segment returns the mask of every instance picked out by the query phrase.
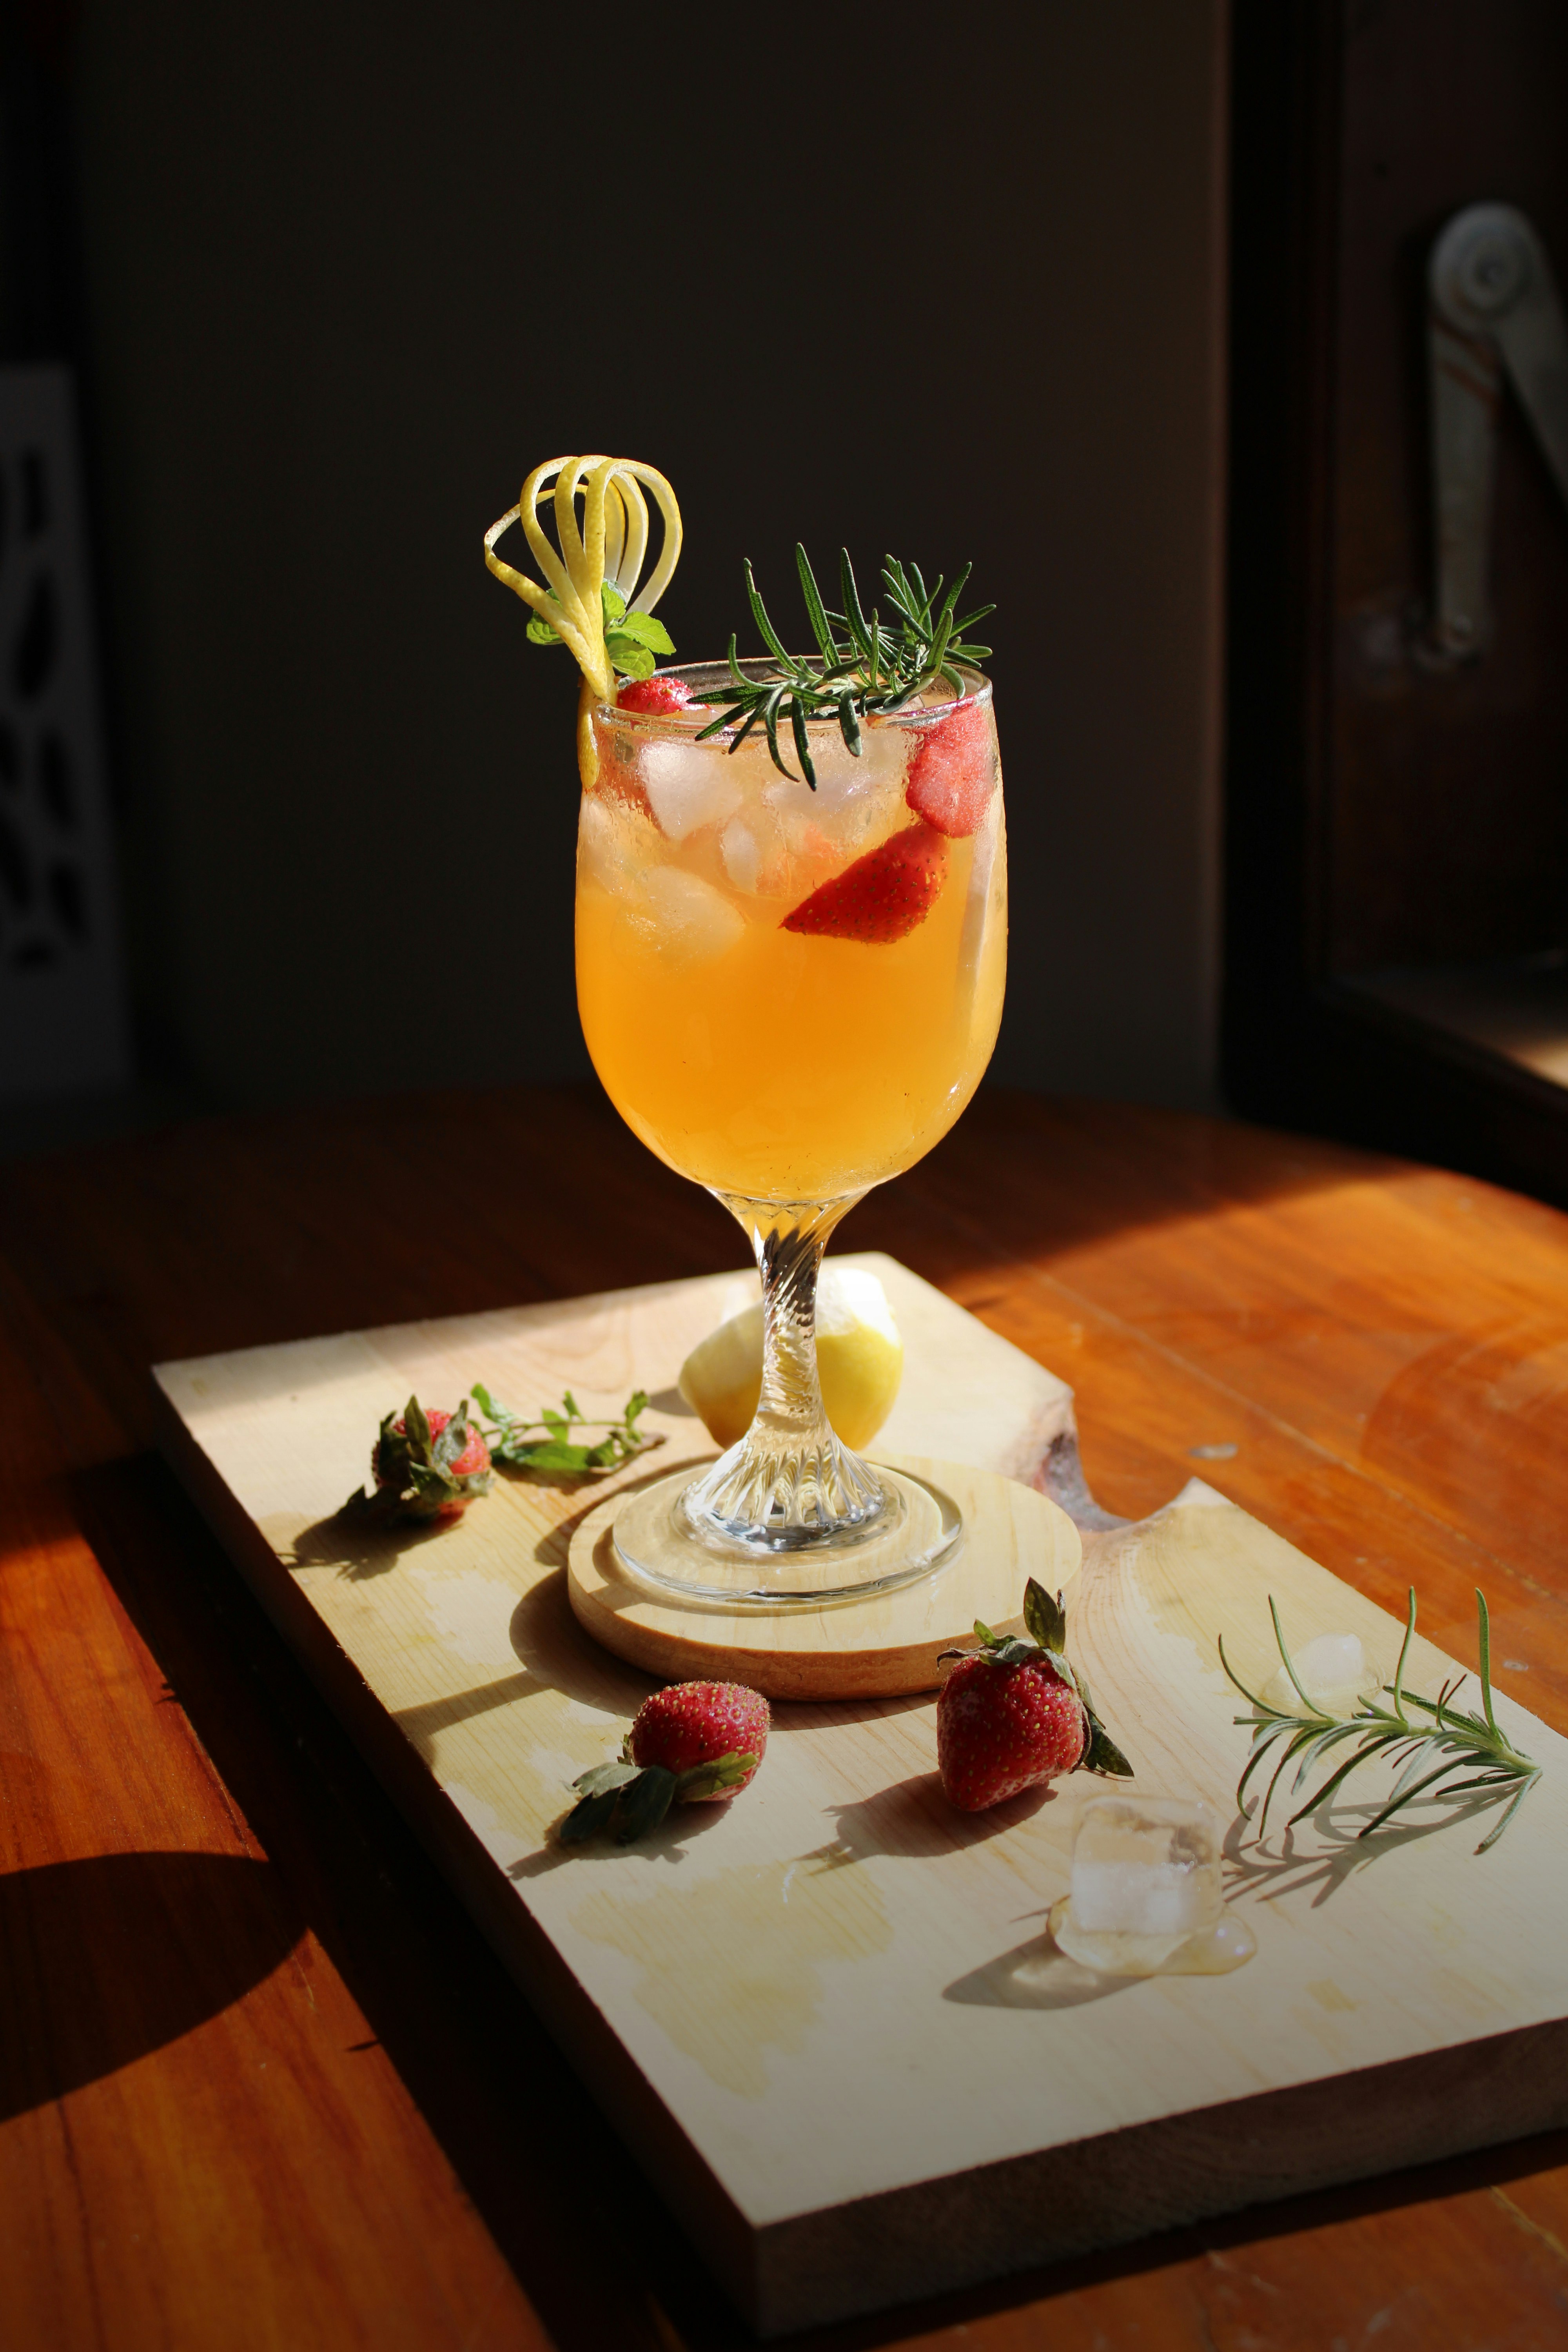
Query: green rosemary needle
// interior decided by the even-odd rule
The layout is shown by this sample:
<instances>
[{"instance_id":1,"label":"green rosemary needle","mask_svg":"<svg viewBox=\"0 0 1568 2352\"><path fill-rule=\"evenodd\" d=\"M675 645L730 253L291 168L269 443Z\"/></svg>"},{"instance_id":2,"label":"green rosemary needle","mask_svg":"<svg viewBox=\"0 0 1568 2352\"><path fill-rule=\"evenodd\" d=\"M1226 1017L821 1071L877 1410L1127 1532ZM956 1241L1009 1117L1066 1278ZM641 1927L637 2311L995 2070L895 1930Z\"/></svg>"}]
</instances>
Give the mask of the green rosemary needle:
<instances>
[{"instance_id":1,"label":"green rosemary needle","mask_svg":"<svg viewBox=\"0 0 1568 2352\"><path fill-rule=\"evenodd\" d=\"M1465 1676L1446 1683L1435 1701L1404 1689L1404 1672L1416 1621L1416 1595L1410 1588L1405 1632L1393 1684L1384 1686L1392 1706L1370 1702L1347 1717L1331 1716L1315 1706L1297 1677L1272 1595L1268 1603L1281 1662L1302 1704L1297 1713L1272 1706L1247 1688L1231 1668L1219 1640L1219 1658L1226 1675L1255 1711L1234 1721L1253 1727L1253 1744L1237 1789L1237 1809L1244 1811L1247 1786L1267 1757L1276 1760L1258 1819L1258 1834L1263 1836L1275 1790L1292 1760L1299 1761L1290 1793L1298 1792L1313 1767L1344 1743L1356 1743L1328 1778L1290 1816L1290 1826L1330 1799L1356 1766L1378 1754L1404 1766L1388 1801L1357 1834L1363 1839L1423 1794L1444 1800L1472 1794L1483 1804L1511 1797L1505 1813L1475 1851L1484 1853L1499 1841L1543 1769L1510 1746L1496 1723L1489 1674L1489 1622L1486 1599L1478 1588L1479 1671L1483 1713L1457 1711L1452 1702ZM1428 1724L1410 1719L1411 1707L1432 1719Z\"/></svg>"},{"instance_id":2,"label":"green rosemary needle","mask_svg":"<svg viewBox=\"0 0 1568 2352\"><path fill-rule=\"evenodd\" d=\"M803 545L795 553L807 616L820 656L816 662L787 653L763 604L748 560L743 569L752 614L773 665L763 678L749 678L738 666L735 635L730 639L728 708L697 738L699 741L734 727L733 752L761 723L775 766L795 782L779 747L779 726L787 719L804 779L816 788L805 723L812 718L836 717L848 751L859 757L861 719L899 709L941 677L961 696L966 690L956 663L988 658L991 647L966 642L965 632L996 608L989 604L957 618L956 606L972 567L966 564L943 596L942 577L928 590L919 567L887 557L881 577L895 620L885 625L877 608L868 616L862 609L847 551L839 551L842 612L826 607Z\"/></svg>"}]
</instances>

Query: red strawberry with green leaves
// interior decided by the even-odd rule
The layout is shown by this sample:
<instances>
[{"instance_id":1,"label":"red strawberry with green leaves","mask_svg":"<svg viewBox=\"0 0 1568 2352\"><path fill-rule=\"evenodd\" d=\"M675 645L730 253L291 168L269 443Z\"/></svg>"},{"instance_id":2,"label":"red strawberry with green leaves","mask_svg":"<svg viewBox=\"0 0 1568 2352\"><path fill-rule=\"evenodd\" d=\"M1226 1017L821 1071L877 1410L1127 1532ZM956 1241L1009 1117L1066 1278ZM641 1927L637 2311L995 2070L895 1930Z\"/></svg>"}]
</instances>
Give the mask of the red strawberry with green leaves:
<instances>
[{"instance_id":1,"label":"red strawberry with green leaves","mask_svg":"<svg viewBox=\"0 0 1568 2352\"><path fill-rule=\"evenodd\" d=\"M920 733L919 745L910 761L906 789L907 804L942 835L956 839L972 835L984 820L996 779L986 707L975 698L966 698Z\"/></svg>"},{"instance_id":2,"label":"red strawberry with green leaves","mask_svg":"<svg viewBox=\"0 0 1568 2352\"><path fill-rule=\"evenodd\" d=\"M559 1829L561 1843L576 1843L610 1827L618 1843L627 1843L649 1832L661 1822L672 1803L724 1801L746 1789L763 1759L771 1720L768 1703L758 1692L736 1684L700 1682L672 1685L651 1696L637 1715L618 1762L595 1768L574 1781L580 1801Z\"/></svg>"},{"instance_id":3,"label":"red strawberry with green leaves","mask_svg":"<svg viewBox=\"0 0 1568 2352\"><path fill-rule=\"evenodd\" d=\"M470 1501L489 1491L493 1483L490 1451L479 1427L468 1417L468 1399L463 1399L454 1414L435 1407L426 1412L413 1396L401 1415L388 1414L383 1421L370 1458L374 1491L370 1496L357 1489L344 1508L400 1519L448 1521L461 1516Z\"/></svg>"},{"instance_id":4,"label":"red strawberry with green leaves","mask_svg":"<svg viewBox=\"0 0 1568 2352\"><path fill-rule=\"evenodd\" d=\"M1086 1681L1066 1657L1066 1613L1060 1594L1054 1601L1032 1578L1026 1584L1023 1613L1031 1638L998 1635L978 1622L974 1630L983 1645L976 1653L945 1654L959 1657L939 1696L937 1713L939 1773L944 1792L962 1811L984 1811L1028 1788L1080 1769L1112 1777L1131 1777L1132 1768L1095 1715Z\"/></svg>"},{"instance_id":5,"label":"red strawberry with green leaves","mask_svg":"<svg viewBox=\"0 0 1568 2352\"><path fill-rule=\"evenodd\" d=\"M690 686L678 677L666 674L655 674L645 678L621 680L616 698L617 709L641 714L667 714L686 709L700 710L708 707L693 703Z\"/></svg>"},{"instance_id":6,"label":"red strawberry with green leaves","mask_svg":"<svg viewBox=\"0 0 1568 2352\"><path fill-rule=\"evenodd\" d=\"M783 919L782 928L799 933L829 936L872 944L889 944L907 937L924 921L941 891L945 878L947 846L942 834L918 820L832 877Z\"/></svg>"}]
</instances>

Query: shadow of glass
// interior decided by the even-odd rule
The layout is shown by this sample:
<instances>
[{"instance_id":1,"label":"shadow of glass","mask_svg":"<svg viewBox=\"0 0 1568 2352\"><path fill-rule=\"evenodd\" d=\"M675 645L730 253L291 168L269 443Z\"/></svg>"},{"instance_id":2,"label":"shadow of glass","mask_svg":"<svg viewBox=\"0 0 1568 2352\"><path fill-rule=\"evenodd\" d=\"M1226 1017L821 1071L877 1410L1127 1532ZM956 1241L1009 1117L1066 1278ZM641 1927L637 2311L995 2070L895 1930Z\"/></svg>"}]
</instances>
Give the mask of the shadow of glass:
<instances>
[{"instance_id":1,"label":"shadow of glass","mask_svg":"<svg viewBox=\"0 0 1568 2352\"><path fill-rule=\"evenodd\" d=\"M1072 1959L1045 1933L970 1972L944 1989L942 1999L961 2004L1037 2010L1059 2010L1107 1998L1142 1980L1137 1978L1106 1976Z\"/></svg>"},{"instance_id":2,"label":"shadow of glass","mask_svg":"<svg viewBox=\"0 0 1568 2352\"><path fill-rule=\"evenodd\" d=\"M0 2120L19 2115L118 2071L228 2008L277 1968L302 1934L270 1864L244 1856L153 1852L113 1854L14 1871L0 1876L0 1954L7 1955L5 2024L0 2035Z\"/></svg>"},{"instance_id":3,"label":"shadow of glass","mask_svg":"<svg viewBox=\"0 0 1568 2352\"><path fill-rule=\"evenodd\" d=\"M569 1700L624 1720L624 1728L659 1680L616 1658L584 1633L572 1612L564 1568L557 1568L536 1582L517 1602L508 1625L510 1644L521 1665L537 1685L553 1688ZM606 1738L614 1728L617 1745L620 1730L606 1721Z\"/></svg>"}]
</instances>

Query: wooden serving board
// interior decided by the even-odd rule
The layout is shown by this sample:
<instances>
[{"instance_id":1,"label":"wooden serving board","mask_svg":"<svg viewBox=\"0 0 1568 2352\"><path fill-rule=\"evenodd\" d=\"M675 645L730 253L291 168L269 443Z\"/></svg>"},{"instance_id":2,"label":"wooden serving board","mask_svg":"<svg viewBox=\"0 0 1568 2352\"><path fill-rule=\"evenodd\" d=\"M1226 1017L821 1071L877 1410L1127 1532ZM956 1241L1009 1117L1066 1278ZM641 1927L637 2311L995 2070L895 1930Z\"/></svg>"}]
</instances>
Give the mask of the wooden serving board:
<instances>
[{"instance_id":1,"label":"wooden serving board","mask_svg":"<svg viewBox=\"0 0 1568 2352\"><path fill-rule=\"evenodd\" d=\"M605 1493L516 1480L440 1534L368 1537L332 1518L381 1414L408 1393L451 1402L475 1377L530 1408L572 1385L584 1403L616 1408L636 1382L659 1392L658 1425L688 1445L693 1430L666 1394L686 1349L731 1303L723 1278L162 1366L172 1454L230 1548L734 2298L764 2335L866 2310L1212 2213L1568 2122L1568 1743L1502 1696L1499 1718L1547 1772L1500 1846L1478 1859L1479 1827L1442 1807L1415 1810L1358 1843L1387 1779L1370 1766L1330 1809L1259 1850L1232 1815L1245 1739L1214 1650L1218 1633L1244 1675L1271 1672L1268 1593L1294 1642L1344 1630L1392 1662L1400 1629L1358 1594L1197 1482L1148 1521L1088 1538L1070 1640L1146 1793L1202 1797L1230 1822L1226 1892L1258 1933L1258 1957L1230 1977L1109 1979L1078 1968L1045 1940L1046 1915L1068 1885L1078 1814L1103 1785L1078 1776L976 1818L955 1814L934 1780L934 1704L928 1698L778 1706L763 1773L738 1803L678 1811L645 1847L560 1850L550 1837L575 1774L612 1755L649 1681L588 1639L569 1610L563 1565L572 1530ZM1068 1391L905 1270L876 1258L905 1331L910 1366L889 1444L1027 1475L1071 1439ZM1452 1668L1418 1641L1407 1679L1428 1691Z\"/></svg>"}]
</instances>

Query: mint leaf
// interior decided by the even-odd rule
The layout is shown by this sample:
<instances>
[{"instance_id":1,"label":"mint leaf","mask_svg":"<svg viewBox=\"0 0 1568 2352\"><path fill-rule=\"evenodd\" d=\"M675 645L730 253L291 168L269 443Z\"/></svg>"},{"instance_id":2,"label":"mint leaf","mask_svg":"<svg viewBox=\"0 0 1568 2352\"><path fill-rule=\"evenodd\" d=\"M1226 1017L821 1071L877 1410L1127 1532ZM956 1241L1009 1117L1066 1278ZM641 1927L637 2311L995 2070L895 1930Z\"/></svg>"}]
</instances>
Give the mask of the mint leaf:
<instances>
[{"instance_id":1,"label":"mint leaf","mask_svg":"<svg viewBox=\"0 0 1568 2352\"><path fill-rule=\"evenodd\" d=\"M671 655L677 650L663 623L656 615L631 610L616 622L615 633L617 637L627 638L659 654Z\"/></svg>"},{"instance_id":2,"label":"mint leaf","mask_svg":"<svg viewBox=\"0 0 1568 2352\"><path fill-rule=\"evenodd\" d=\"M556 1440L543 1440L506 1449L500 1457L520 1467L582 1474L594 1466L589 1460L589 1449L584 1446Z\"/></svg>"},{"instance_id":3,"label":"mint leaf","mask_svg":"<svg viewBox=\"0 0 1568 2352\"><path fill-rule=\"evenodd\" d=\"M633 1392L618 1423L584 1414L573 1391L566 1391L560 1409L544 1408L537 1422L526 1422L495 1399L481 1381L470 1383L470 1393L491 1425L478 1424L495 1461L515 1467L579 1475L611 1468L636 1457L651 1442L640 1433L636 1423L649 1402L646 1391ZM574 1442L570 1433L574 1426L596 1426L606 1433L592 1444Z\"/></svg>"},{"instance_id":4,"label":"mint leaf","mask_svg":"<svg viewBox=\"0 0 1568 2352\"><path fill-rule=\"evenodd\" d=\"M652 675L657 666L655 654L626 634L613 634L606 636L606 652L617 673L637 679L645 678Z\"/></svg>"}]
</instances>

